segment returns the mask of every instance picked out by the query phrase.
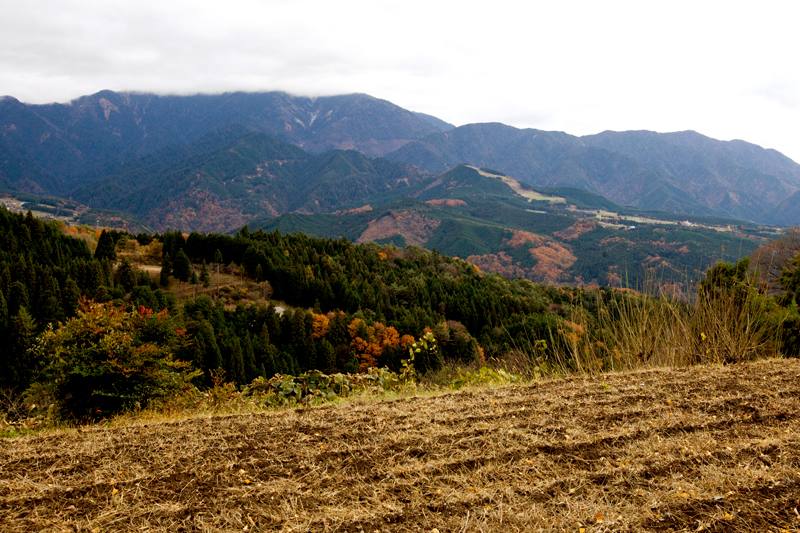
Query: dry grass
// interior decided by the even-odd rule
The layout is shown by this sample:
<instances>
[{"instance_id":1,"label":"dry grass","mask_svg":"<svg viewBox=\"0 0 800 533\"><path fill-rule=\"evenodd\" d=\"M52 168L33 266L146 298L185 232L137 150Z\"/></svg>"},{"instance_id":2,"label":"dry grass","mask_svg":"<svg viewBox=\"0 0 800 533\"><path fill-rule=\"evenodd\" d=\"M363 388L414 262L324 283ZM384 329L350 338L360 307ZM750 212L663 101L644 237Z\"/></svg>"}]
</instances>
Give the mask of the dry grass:
<instances>
[{"instance_id":1,"label":"dry grass","mask_svg":"<svg viewBox=\"0 0 800 533\"><path fill-rule=\"evenodd\" d=\"M228 272L222 272L218 275L209 268L211 284L207 288L200 284L194 285L171 278L169 286L167 290L175 295L179 302L191 298L195 298L202 295L207 295L215 299L219 296L223 298L227 308L232 309L239 303L246 305L261 305L268 306L270 302L269 296L273 293L269 283L258 283L248 277ZM137 266L137 268L148 271L151 278L157 280L160 273L160 267L147 267ZM195 271L199 277L200 269L195 265Z\"/></svg>"},{"instance_id":2,"label":"dry grass","mask_svg":"<svg viewBox=\"0 0 800 533\"><path fill-rule=\"evenodd\" d=\"M551 334L549 342L554 351L553 368L562 374L595 374L606 371L640 370L661 367L679 367L696 364L728 364L778 357L780 344L780 326L775 318L770 316L770 302L753 290L743 291L744 296L737 299L736 295L718 294L712 297L701 296L691 305L678 299L656 295L657 291L652 290L644 295L633 292L623 294L619 300L604 302L597 297L597 318L580 306L574 307L561 328Z\"/></svg>"},{"instance_id":3,"label":"dry grass","mask_svg":"<svg viewBox=\"0 0 800 533\"><path fill-rule=\"evenodd\" d=\"M652 531L797 531L800 524L800 360L773 360L748 364L643 371L545 381L531 384L384 401L355 401L305 410L198 418L117 427L74 430L3 440L0 455L0 531L390 531Z\"/></svg>"}]
</instances>

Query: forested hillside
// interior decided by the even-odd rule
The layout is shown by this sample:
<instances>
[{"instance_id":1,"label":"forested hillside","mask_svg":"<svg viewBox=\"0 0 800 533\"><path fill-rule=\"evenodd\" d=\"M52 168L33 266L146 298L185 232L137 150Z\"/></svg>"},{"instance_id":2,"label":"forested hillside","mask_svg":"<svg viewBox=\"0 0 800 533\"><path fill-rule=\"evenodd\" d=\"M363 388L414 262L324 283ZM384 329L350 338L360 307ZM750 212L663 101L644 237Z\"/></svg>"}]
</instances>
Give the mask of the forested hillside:
<instances>
[{"instance_id":1,"label":"forested hillside","mask_svg":"<svg viewBox=\"0 0 800 533\"><path fill-rule=\"evenodd\" d=\"M578 187L604 196L620 204L646 209L732 217L766 223L776 220L773 211L780 202L800 188L800 165L779 153L741 141L721 142L693 132L659 133L646 131L606 132L592 136L578 137L559 132L515 128L501 124L468 124L445 133L436 133L408 144L385 156L391 160L409 163L434 172L441 172L459 163L497 169L533 185Z\"/></svg>"},{"instance_id":2,"label":"forested hillside","mask_svg":"<svg viewBox=\"0 0 800 533\"><path fill-rule=\"evenodd\" d=\"M470 263L414 247L401 249L296 235L242 231L235 236L193 233L186 239L177 231L153 237L142 234L138 238L145 247L156 244L159 258L179 280L189 281L191 266L238 263L249 277L273 286L273 297L294 307L277 314L275 308L241 305L231 309L205 295L179 304L167 288L171 278L165 275L161 281L133 268L125 257L116 262L116 249L135 239L126 233L102 232L93 256L84 240L66 236L55 222L49 224L0 209L3 244L0 256L1 333L13 349L3 351L3 386L23 386L33 378L40 363L26 358L38 334L54 323L76 315L79 297L161 312L170 326L160 326L164 336L179 329L188 332L176 355L202 369L209 380L211 371L222 366L233 381L244 384L259 375L271 376L275 372L298 373L315 367L327 371L355 370L382 364L397 369L409 343L430 327L440 339L440 350L433 359L416 361L420 372L439 366L443 357L469 362L508 350L513 336L523 327L533 339L543 335L562 318L547 308L553 304L568 304L572 296L559 288L538 286L524 280L510 280L494 275L483 275Z\"/></svg>"},{"instance_id":3,"label":"forested hillside","mask_svg":"<svg viewBox=\"0 0 800 533\"><path fill-rule=\"evenodd\" d=\"M497 123L470 124L456 128L434 117L408 111L383 100L360 94L313 98L297 97L283 93L234 93L218 95L170 96L104 91L63 104L27 105L11 97L0 98L0 187L41 194L81 197L91 208L121 209L110 205L122 190L119 203L144 218L143 207L152 200L141 189L144 181L149 189L168 188L173 203L161 204L146 222L152 226L232 232L254 213L278 215L284 202L292 212L321 212L339 209L335 202L324 202L340 184L324 179L314 187L306 187L307 176L291 176L296 199L271 198L261 183L254 187L254 195L267 194L264 204L243 202L237 198L251 189L247 182L269 158L252 151L245 175L227 175L243 168L241 160L228 160L223 151L252 132L270 135L312 157L332 150L357 151L365 157L383 157L436 175L461 164L495 169L537 186L578 188L607 197L618 204L642 209L743 219L761 223L794 224L800 222L788 198L800 190L800 165L781 154L743 141L718 141L693 132L660 133L645 131L608 132L582 137L556 132L516 128ZM385 184L384 170L374 170L341 186L350 197L357 188L362 198L379 193ZM203 228L190 226L196 220L215 220ZM387 166L378 160L353 166Z\"/></svg>"},{"instance_id":4,"label":"forested hillside","mask_svg":"<svg viewBox=\"0 0 800 533\"><path fill-rule=\"evenodd\" d=\"M407 142L441 130L443 123L434 123L386 101L360 94L313 98L293 96L282 92L254 93L228 93L219 95L161 96L153 94L103 91L64 104L28 105L10 97L0 98L0 131L9 148L54 175L71 180L103 167L110 168L153 153L163 148L190 143L210 132L235 125L276 136L312 152L322 152L334 149L355 149L374 157L398 148Z\"/></svg>"},{"instance_id":5,"label":"forested hillside","mask_svg":"<svg viewBox=\"0 0 800 533\"><path fill-rule=\"evenodd\" d=\"M316 156L264 133L243 132L236 127L205 136L182 151L188 157L177 159L173 150L163 150L157 154L125 166L114 173L81 186L72 193L75 198L92 207L125 211L139 216L149 224L161 230L171 227L187 230L233 232L256 216L277 216L286 212L326 212L345 204L398 188L404 188L430 178L429 174L408 165L368 158L356 151L331 151Z\"/></svg>"},{"instance_id":6,"label":"forested hillside","mask_svg":"<svg viewBox=\"0 0 800 533\"><path fill-rule=\"evenodd\" d=\"M762 241L757 231L721 232L700 227L674 224L678 217L659 223L640 223L622 219L598 219L593 213L614 211L634 219L654 214L621 207L601 197L575 189L563 188L533 190L508 178L466 166L460 166L431 180L371 198L369 207L332 214L303 215L287 214L280 217L251 221L251 227L335 238L345 237L356 242L374 241L403 247L412 244L453 256L461 257L487 271L549 283L593 284L617 286L641 284L649 277L676 284L688 292L705 270L721 259L737 260L753 252ZM737 224L733 221L697 218L709 224ZM401 194L410 198L380 206L380 201L394 200Z\"/></svg>"},{"instance_id":7,"label":"forested hillside","mask_svg":"<svg viewBox=\"0 0 800 533\"><path fill-rule=\"evenodd\" d=\"M414 369L422 374L439 369L445 360L474 368L488 359L515 353L539 373L556 367L559 372L610 369L652 358L674 357L677 341L686 364L705 360L732 362L777 351L795 356L800 348L796 298L800 291L799 259L789 259L778 281L783 290L777 299L762 295L751 282L747 257L735 265L720 263L706 273L694 306L671 287L650 286L651 298L606 286L592 289L559 287L485 273L469 262L415 246L354 244L348 240L242 229L234 235L168 232L154 236L113 231L84 232L0 209L0 342L9 348L0 352L0 387L56 396L63 416L95 418L145 405L149 401L197 386L211 386L223 379L240 386L276 373L296 375L311 370L352 373L382 366L399 372L412 347ZM659 314L666 304L667 318L641 322L659 324L659 334L646 333L647 341L672 347L638 349L641 338L625 339L641 325L631 322L631 308ZM732 313L735 321L713 325L707 313ZM731 328L756 341L728 343ZM225 286L220 285L220 270L226 271ZM671 299L658 296L665 287Z\"/></svg>"}]
</instances>

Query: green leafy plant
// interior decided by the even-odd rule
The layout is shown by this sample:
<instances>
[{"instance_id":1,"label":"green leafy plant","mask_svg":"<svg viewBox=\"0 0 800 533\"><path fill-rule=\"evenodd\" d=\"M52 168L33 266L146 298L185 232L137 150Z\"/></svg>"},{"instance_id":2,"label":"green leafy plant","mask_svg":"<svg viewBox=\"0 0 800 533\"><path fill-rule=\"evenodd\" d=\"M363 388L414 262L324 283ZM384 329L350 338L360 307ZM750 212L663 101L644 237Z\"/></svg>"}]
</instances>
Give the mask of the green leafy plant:
<instances>
[{"instance_id":1,"label":"green leafy plant","mask_svg":"<svg viewBox=\"0 0 800 533\"><path fill-rule=\"evenodd\" d=\"M468 371L464 372L458 367L458 378L451 383L451 388L456 389L460 389L464 386L482 384L480 385L490 384L494 384L498 385L512 383L520 380L519 376L510 373L503 369L493 369L485 366L474 372Z\"/></svg>"},{"instance_id":2,"label":"green leafy plant","mask_svg":"<svg viewBox=\"0 0 800 533\"><path fill-rule=\"evenodd\" d=\"M137 310L127 311L110 303L100 304L84 298L80 302L80 309L77 316L56 328L47 330L31 350L31 357L44 362L44 367L25 395L31 403L39 403L38 398L51 396L55 404L57 416L62 419L95 420L119 413L148 407L192 387L191 381L201 374L189 364L175 359L173 354L184 344L186 330L179 327L166 311L156 314L142 307Z\"/></svg>"},{"instance_id":3,"label":"green leafy plant","mask_svg":"<svg viewBox=\"0 0 800 533\"><path fill-rule=\"evenodd\" d=\"M414 358L416 366L418 372L423 373L440 368L442 364L442 358L439 349L436 337L432 332L428 331L420 338L409 346L409 352Z\"/></svg>"}]
</instances>

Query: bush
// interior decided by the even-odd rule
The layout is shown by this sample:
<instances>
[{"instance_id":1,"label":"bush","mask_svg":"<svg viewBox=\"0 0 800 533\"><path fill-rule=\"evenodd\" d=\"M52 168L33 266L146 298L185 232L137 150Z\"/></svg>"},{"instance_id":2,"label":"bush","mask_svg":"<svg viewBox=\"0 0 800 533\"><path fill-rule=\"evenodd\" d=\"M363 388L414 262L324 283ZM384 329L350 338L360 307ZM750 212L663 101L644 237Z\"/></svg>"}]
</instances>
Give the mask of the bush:
<instances>
[{"instance_id":1,"label":"bush","mask_svg":"<svg viewBox=\"0 0 800 533\"><path fill-rule=\"evenodd\" d=\"M55 329L47 329L32 350L34 356L45 362L44 370L27 392L28 399L36 403L36 398L50 396L55 400L56 414L61 419L95 420L125 411L147 407L183 389L191 388L191 380L201 374L188 363L175 360L172 355L186 343L185 330L178 327L166 311L156 314L143 307L129 312L109 304L101 304L82 298L78 315Z\"/></svg>"}]
</instances>

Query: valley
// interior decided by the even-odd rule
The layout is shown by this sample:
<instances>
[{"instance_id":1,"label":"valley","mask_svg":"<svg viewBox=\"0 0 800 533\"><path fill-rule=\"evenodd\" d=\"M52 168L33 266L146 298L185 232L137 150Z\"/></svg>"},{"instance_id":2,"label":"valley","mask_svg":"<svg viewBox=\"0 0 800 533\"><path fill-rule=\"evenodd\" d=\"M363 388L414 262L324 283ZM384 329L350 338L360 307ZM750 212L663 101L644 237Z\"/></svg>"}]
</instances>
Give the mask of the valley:
<instances>
[{"instance_id":1,"label":"valley","mask_svg":"<svg viewBox=\"0 0 800 533\"><path fill-rule=\"evenodd\" d=\"M0 185L17 198L27 194L25 206L43 206L42 216L58 216L58 210L70 205L69 223L121 228L133 232L234 232L243 226L386 244L418 246L465 258L484 270L549 283L617 285L625 278L634 285L651 276L690 287L716 260L737 260L780 232L766 223L793 219L785 200L800 189L800 166L777 153L738 141L720 142L695 133L611 132L578 138L565 133L518 129L494 123L453 126L360 94L309 100L281 93L236 93L212 96L171 97L103 91L68 104L29 106L7 97L0 103L1 151L10 163L0 167ZM537 236L520 242L519 231Z\"/></svg>"}]
</instances>

